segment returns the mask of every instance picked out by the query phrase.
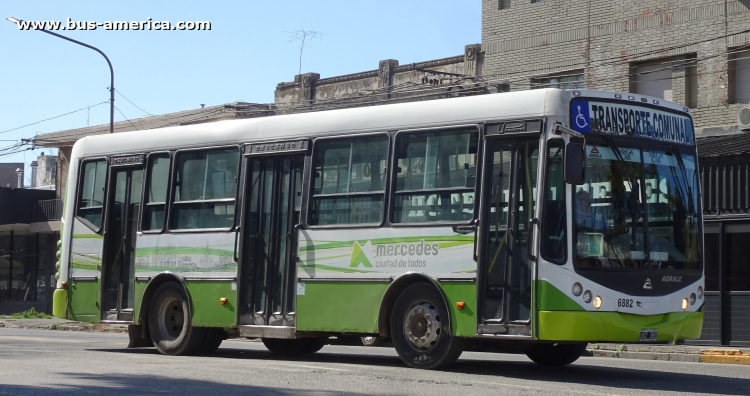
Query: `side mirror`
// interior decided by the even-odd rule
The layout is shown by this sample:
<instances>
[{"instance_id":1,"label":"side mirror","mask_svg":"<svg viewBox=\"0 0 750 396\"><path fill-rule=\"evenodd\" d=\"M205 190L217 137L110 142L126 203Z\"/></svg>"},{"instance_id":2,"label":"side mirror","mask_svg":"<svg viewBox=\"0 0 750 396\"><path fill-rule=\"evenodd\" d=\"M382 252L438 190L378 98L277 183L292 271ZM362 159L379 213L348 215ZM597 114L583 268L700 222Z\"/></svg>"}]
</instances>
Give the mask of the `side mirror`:
<instances>
[{"instance_id":1,"label":"side mirror","mask_svg":"<svg viewBox=\"0 0 750 396\"><path fill-rule=\"evenodd\" d=\"M585 158L585 148L584 144L571 142L566 144L564 156L564 182L574 185L580 185L584 184Z\"/></svg>"}]
</instances>

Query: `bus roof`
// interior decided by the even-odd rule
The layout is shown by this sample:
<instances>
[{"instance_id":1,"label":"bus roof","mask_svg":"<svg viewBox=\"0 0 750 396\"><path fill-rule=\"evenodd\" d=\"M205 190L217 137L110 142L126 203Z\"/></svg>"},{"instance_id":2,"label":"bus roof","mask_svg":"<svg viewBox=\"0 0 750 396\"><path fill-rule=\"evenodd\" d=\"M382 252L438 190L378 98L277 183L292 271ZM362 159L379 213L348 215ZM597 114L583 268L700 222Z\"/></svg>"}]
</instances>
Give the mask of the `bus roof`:
<instances>
[{"instance_id":1,"label":"bus roof","mask_svg":"<svg viewBox=\"0 0 750 396\"><path fill-rule=\"evenodd\" d=\"M225 121L92 136L80 139L74 146L73 157L121 154L184 148L216 146L246 142L284 140L294 138L409 129L438 126L469 124L490 120L530 118L548 116L567 117L567 105L574 96L573 91L556 89L539 89L505 93L364 107ZM583 97L614 98L614 92L578 90ZM661 106L682 111L682 106L662 101Z\"/></svg>"}]
</instances>

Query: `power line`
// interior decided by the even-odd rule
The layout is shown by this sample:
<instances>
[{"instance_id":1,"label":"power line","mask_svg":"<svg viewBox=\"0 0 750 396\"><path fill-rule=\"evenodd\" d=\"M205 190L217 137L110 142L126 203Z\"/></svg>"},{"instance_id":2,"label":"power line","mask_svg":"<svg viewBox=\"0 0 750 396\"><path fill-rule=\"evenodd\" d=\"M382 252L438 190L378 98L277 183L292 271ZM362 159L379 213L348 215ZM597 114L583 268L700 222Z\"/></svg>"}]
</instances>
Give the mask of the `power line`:
<instances>
[{"instance_id":1,"label":"power line","mask_svg":"<svg viewBox=\"0 0 750 396\"><path fill-rule=\"evenodd\" d=\"M141 130L135 126L128 118L129 117L125 116L123 112L116 106L114 106L117 111L126 119L131 126L137 130Z\"/></svg>"},{"instance_id":2,"label":"power line","mask_svg":"<svg viewBox=\"0 0 750 396\"><path fill-rule=\"evenodd\" d=\"M115 89L115 92L119 94L121 96L127 101L140 110L144 113L149 115L152 116L154 115L144 110L140 107L131 101L126 97L117 89Z\"/></svg>"},{"instance_id":3,"label":"power line","mask_svg":"<svg viewBox=\"0 0 750 396\"><path fill-rule=\"evenodd\" d=\"M8 130L0 131L0 134L3 133L9 132L20 129L47 121L62 117L68 115L93 107L103 104L108 103L108 101L104 101L106 102L101 102L94 105L89 106L57 116L45 119L18 127L14 128Z\"/></svg>"}]
</instances>

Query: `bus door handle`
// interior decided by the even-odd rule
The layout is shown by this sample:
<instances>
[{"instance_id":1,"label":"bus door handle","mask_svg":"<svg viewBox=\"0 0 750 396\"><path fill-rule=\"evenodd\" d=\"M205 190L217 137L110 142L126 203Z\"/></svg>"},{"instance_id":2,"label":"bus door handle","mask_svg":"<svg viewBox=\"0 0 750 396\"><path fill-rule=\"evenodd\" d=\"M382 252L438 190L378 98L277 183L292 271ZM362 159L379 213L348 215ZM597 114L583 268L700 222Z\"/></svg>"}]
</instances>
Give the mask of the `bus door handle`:
<instances>
[{"instance_id":1,"label":"bus door handle","mask_svg":"<svg viewBox=\"0 0 750 396\"><path fill-rule=\"evenodd\" d=\"M234 249L233 253L234 261L237 262L239 261L237 250L238 244L238 240L241 228L238 226L236 229L234 244Z\"/></svg>"},{"instance_id":2,"label":"bus door handle","mask_svg":"<svg viewBox=\"0 0 750 396\"><path fill-rule=\"evenodd\" d=\"M466 226L454 226L453 231L460 234L465 234L474 233L474 251L473 255L475 262L478 258L477 249L477 233L479 223L479 219L475 219L470 225Z\"/></svg>"},{"instance_id":3,"label":"bus door handle","mask_svg":"<svg viewBox=\"0 0 750 396\"><path fill-rule=\"evenodd\" d=\"M287 238L291 243L288 247L295 249L291 252L292 256L293 262L299 262L299 258L297 254L297 246L298 240L294 238L296 238L299 230L303 228L303 224L295 224L290 232L287 233Z\"/></svg>"},{"instance_id":4,"label":"bus door handle","mask_svg":"<svg viewBox=\"0 0 750 396\"><path fill-rule=\"evenodd\" d=\"M538 218L533 218L529 220L529 225L527 247L527 257L531 262L536 261L536 257L532 253L532 251L535 246L535 239L535 235L534 230L538 225Z\"/></svg>"}]
</instances>

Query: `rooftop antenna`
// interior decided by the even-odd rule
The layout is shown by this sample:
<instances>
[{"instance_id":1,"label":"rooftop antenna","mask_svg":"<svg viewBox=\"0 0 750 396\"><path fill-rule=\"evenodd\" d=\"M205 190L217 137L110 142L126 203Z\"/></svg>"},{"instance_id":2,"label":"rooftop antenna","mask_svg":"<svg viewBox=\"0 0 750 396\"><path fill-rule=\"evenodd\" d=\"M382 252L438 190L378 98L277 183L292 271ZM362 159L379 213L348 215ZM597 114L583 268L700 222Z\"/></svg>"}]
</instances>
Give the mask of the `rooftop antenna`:
<instances>
[{"instance_id":1,"label":"rooftop antenna","mask_svg":"<svg viewBox=\"0 0 750 396\"><path fill-rule=\"evenodd\" d=\"M205 108L205 104L200 104L201 106L201 108Z\"/></svg>"}]
</instances>

